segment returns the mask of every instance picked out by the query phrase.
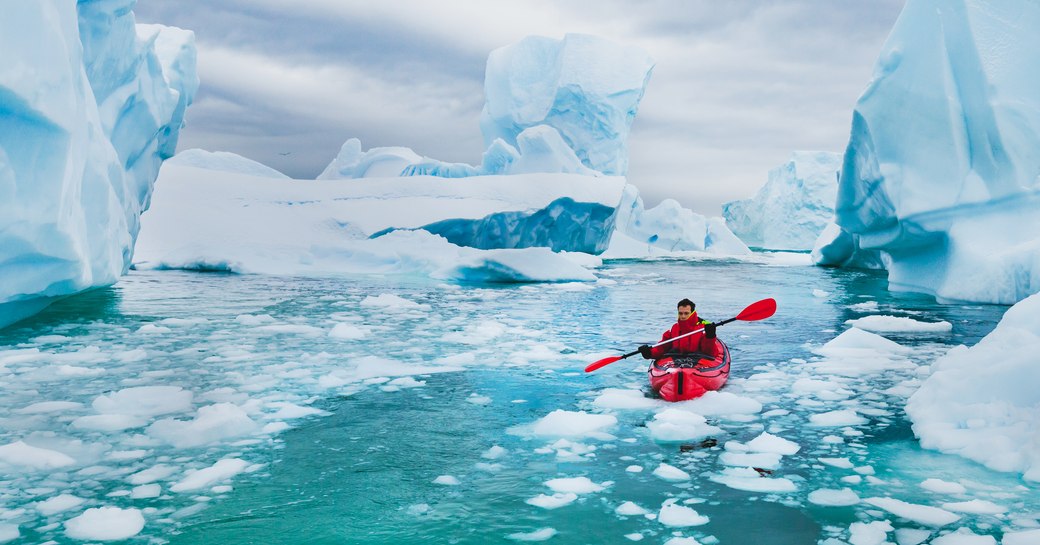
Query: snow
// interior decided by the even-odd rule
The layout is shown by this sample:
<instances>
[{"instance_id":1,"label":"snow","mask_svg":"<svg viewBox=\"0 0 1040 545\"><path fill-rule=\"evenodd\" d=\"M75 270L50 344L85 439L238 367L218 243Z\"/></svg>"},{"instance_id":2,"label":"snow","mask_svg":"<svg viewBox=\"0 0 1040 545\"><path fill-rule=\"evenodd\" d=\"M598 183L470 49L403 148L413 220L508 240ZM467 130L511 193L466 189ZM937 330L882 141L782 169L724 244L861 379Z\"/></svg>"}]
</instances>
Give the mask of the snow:
<instances>
[{"instance_id":1,"label":"snow","mask_svg":"<svg viewBox=\"0 0 1040 545\"><path fill-rule=\"evenodd\" d=\"M856 319L846 320L846 324L866 331L878 333L907 333L948 332L952 331L952 324L946 321L934 322L927 322L916 320L911 318L882 315L873 315Z\"/></svg>"},{"instance_id":2,"label":"snow","mask_svg":"<svg viewBox=\"0 0 1040 545\"><path fill-rule=\"evenodd\" d=\"M65 533L69 538L83 540L113 541L126 539L136 535L144 528L145 520L140 510L131 508L125 509L114 507L101 507L88 509L80 515L65 521Z\"/></svg>"},{"instance_id":3,"label":"snow","mask_svg":"<svg viewBox=\"0 0 1040 545\"><path fill-rule=\"evenodd\" d=\"M625 175L628 165L627 136L653 67L653 61L645 52L637 48L620 45L598 37L568 33L562 40L536 36L527 37L516 43L492 51L488 59L485 75L485 103L481 118L481 128L486 146L491 146L497 138L513 147L517 147L517 136L525 129L539 125L547 125L556 129L586 166L609 175Z\"/></svg>"},{"instance_id":4,"label":"snow","mask_svg":"<svg viewBox=\"0 0 1040 545\"><path fill-rule=\"evenodd\" d=\"M841 167L841 155L831 152L815 152L799 151L793 153L788 162L770 171L767 182L751 199L723 203L723 215L729 228L748 245L768 249L791 250L811 250L817 238L834 216L834 205L837 194L837 175Z\"/></svg>"},{"instance_id":5,"label":"snow","mask_svg":"<svg viewBox=\"0 0 1040 545\"><path fill-rule=\"evenodd\" d=\"M1019 67L1035 65L1040 54L1040 36L1030 30L1040 24L1040 5L1032 2L983 3L964 1L920 0L907 3L881 51L872 79L856 104L835 206L838 226L857 240L827 260L835 263L858 247L882 252L887 256L890 288L928 293L950 300L1013 304L1040 290L1040 245L1037 238L1040 216L1035 205L1040 158L1040 77Z\"/></svg>"},{"instance_id":6,"label":"snow","mask_svg":"<svg viewBox=\"0 0 1040 545\"><path fill-rule=\"evenodd\" d=\"M946 510L930 506L915 504L892 498L870 497L863 500L864 502L889 512L899 517L927 526L942 526L953 523L960 519L959 515Z\"/></svg>"},{"instance_id":7,"label":"snow","mask_svg":"<svg viewBox=\"0 0 1040 545\"><path fill-rule=\"evenodd\" d=\"M1035 355L1040 348L1040 296L1031 296L1009 309L994 330L971 348L955 348L931 364L931 373L907 402L906 411L923 447L959 455L999 471L1021 473L1026 480L1040 481L1040 449L1034 440L1040 433L1040 390L1034 386L1040 382L1040 370L1035 363Z\"/></svg>"},{"instance_id":8,"label":"snow","mask_svg":"<svg viewBox=\"0 0 1040 545\"><path fill-rule=\"evenodd\" d=\"M229 152L219 151L213 152L195 148L182 151L167 160L167 164L179 165L199 168L208 170L247 174L255 176L284 179L289 179L286 175L272 168L237 154Z\"/></svg>"},{"instance_id":9,"label":"snow","mask_svg":"<svg viewBox=\"0 0 1040 545\"><path fill-rule=\"evenodd\" d=\"M58 4L34 2L13 6L5 12L0 35L0 114L5 119L0 131L0 262L4 264L4 281L0 286L0 327L37 312L59 297L114 283L129 266L141 214L145 210L162 161L174 153L186 106L192 102L196 88L194 35L189 31L157 25L136 25L132 10L113 3Z\"/></svg>"},{"instance_id":10,"label":"snow","mask_svg":"<svg viewBox=\"0 0 1040 545\"><path fill-rule=\"evenodd\" d=\"M646 210L638 189L632 185L625 185L617 208L616 229L610 239L610 245L601 256L605 258L639 258L659 256L669 256L696 255L703 252L719 255L751 255L750 249L729 230L721 218L707 218L683 207L674 199L666 199L652 209Z\"/></svg>"},{"instance_id":11,"label":"snow","mask_svg":"<svg viewBox=\"0 0 1040 545\"><path fill-rule=\"evenodd\" d=\"M699 514L696 510L676 503L673 501L666 501L662 506L658 515L657 521L662 524L669 527L686 527L699 526L709 523L709 518Z\"/></svg>"}]
</instances>

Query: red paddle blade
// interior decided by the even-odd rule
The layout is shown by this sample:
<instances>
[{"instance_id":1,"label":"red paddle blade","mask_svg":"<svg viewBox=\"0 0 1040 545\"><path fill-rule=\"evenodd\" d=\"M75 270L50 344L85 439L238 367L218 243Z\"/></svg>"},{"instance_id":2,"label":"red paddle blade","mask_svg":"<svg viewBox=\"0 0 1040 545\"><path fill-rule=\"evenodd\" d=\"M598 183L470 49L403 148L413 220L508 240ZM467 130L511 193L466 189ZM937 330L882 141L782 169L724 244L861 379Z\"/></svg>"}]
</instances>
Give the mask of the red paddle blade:
<instances>
[{"instance_id":1,"label":"red paddle blade","mask_svg":"<svg viewBox=\"0 0 1040 545\"><path fill-rule=\"evenodd\" d=\"M624 358L620 356L612 356L597 361L589 365L585 368L585 372L591 372Z\"/></svg>"},{"instance_id":2,"label":"red paddle blade","mask_svg":"<svg viewBox=\"0 0 1040 545\"><path fill-rule=\"evenodd\" d=\"M770 317L775 313L777 306L775 299L771 298L767 298L753 303L745 308L736 318L736 320L747 321L755 321L765 319Z\"/></svg>"}]
</instances>

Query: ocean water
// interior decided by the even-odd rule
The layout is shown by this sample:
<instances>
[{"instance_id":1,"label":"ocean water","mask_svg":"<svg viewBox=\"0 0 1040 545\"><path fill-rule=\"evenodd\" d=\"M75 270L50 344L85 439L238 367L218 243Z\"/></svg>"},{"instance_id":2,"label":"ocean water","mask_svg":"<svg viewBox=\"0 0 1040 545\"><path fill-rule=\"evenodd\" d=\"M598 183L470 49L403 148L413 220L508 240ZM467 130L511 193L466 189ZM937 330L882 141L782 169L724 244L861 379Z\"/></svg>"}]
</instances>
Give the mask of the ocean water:
<instances>
[{"instance_id":1,"label":"ocean water","mask_svg":"<svg viewBox=\"0 0 1040 545\"><path fill-rule=\"evenodd\" d=\"M979 305L939 305L927 296L887 292L883 274L785 265L785 259L689 261L616 261L598 269L599 284L447 285L426 279L385 277L293 278L166 271L133 272L114 287L63 300L32 319L0 332L0 534L14 543L75 543L64 523L95 507L139 511L145 527L127 542L191 544L282 543L332 544L449 543L663 543L682 536L706 544L870 543L858 524L889 520L891 542L925 541L958 529L994 536L1040 524L1040 495L1034 486L959 458L919 449L901 406L935 359L953 345L974 343L994 328L1006 307ZM765 296L778 299L778 314L763 322L730 324L719 330L734 356L727 396L696 407L715 431L683 441L663 441L654 430L655 415L669 406L649 399L643 360L623 360L588 375L581 370L591 361L653 341L674 321L675 301L693 298L702 317L723 320ZM953 332L885 334L909 350L898 354L883 352L865 362L817 352L856 319L873 313L952 323ZM842 506L810 501L813 491L846 489L858 499L892 498L922 507L983 500L1002 508L993 514L959 512L959 520L939 526L862 501ZM749 478L724 461L766 431L798 446ZM555 411L613 416L617 422L589 433L535 425ZM573 497L559 492L554 509L531 505L556 493L546 482L584 477ZM964 486L960 493L937 493L919 486L929 477ZM653 473L662 463L685 471L689 479L665 480ZM615 510L629 501L647 513L621 515ZM15 456L19 441L32 448L29 458ZM638 408L619 408L618 396L637 401Z\"/></svg>"}]
</instances>

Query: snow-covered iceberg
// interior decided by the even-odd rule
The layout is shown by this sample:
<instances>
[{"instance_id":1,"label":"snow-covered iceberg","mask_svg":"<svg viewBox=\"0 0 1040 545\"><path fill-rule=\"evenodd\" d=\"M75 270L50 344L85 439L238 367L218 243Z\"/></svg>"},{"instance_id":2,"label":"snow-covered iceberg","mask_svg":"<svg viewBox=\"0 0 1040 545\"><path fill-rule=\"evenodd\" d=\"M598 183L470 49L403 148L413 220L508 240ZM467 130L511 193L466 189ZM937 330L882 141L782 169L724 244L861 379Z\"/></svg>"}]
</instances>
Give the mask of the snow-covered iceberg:
<instances>
[{"instance_id":1,"label":"snow-covered iceberg","mask_svg":"<svg viewBox=\"0 0 1040 545\"><path fill-rule=\"evenodd\" d=\"M647 210L637 188L631 185L626 185L617 208L615 227L608 249L602 254L602 258L636 258L674 255L686 252L703 252L730 255L747 255L752 252L742 241L729 230L722 218L707 218L683 207L674 199L666 199L654 208Z\"/></svg>"},{"instance_id":2,"label":"snow-covered iceberg","mask_svg":"<svg viewBox=\"0 0 1040 545\"><path fill-rule=\"evenodd\" d=\"M819 151L798 151L793 153L789 161L769 172L768 181L751 199L733 201L723 204L723 215L729 229L748 245L777 250L811 250L817 238L834 216L834 204L837 193L837 176L840 169L841 154Z\"/></svg>"},{"instance_id":3,"label":"snow-covered iceberg","mask_svg":"<svg viewBox=\"0 0 1040 545\"><path fill-rule=\"evenodd\" d=\"M412 274L451 280L507 281L566 281L595 279L589 271L559 251L603 251L613 230L614 208L621 197L623 177L592 177L569 174L537 174L449 179L428 176L358 179L346 184L340 180L281 180L253 175L167 164L162 170L151 210L145 215L135 257L136 268L178 268L276 274L349 273Z\"/></svg>"},{"instance_id":4,"label":"snow-covered iceberg","mask_svg":"<svg viewBox=\"0 0 1040 545\"><path fill-rule=\"evenodd\" d=\"M266 165L234 153L220 151L212 152L196 148L185 150L168 159L167 163L201 168L218 171L247 173L258 176L274 178L288 179L290 177L283 173Z\"/></svg>"},{"instance_id":5,"label":"snow-covered iceberg","mask_svg":"<svg viewBox=\"0 0 1040 545\"><path fill-rule=\"evenodd\" d=\"M174 153L185 110L198 86L193 32L157 25L135 25L132 0L105 2L18 2L7 4L0 26L0 145L0 327L36 312L56 298L115 282L130 264L141 212L146 209L162 161Z\"/></svg>"},{"instance_id":6,"label":"snow-covered iceberg","mask_svg":"<svg viewBox=\"0 0 1040 545\"><path fill-rule=\"evenodd\" d=\"M913 423L913 429L924 447L960 455L999 471L1022 473L1027 480L1040 481L1040 387L1040 370L1035 355L1040 349L1040 295L1032 295L1009 309L995 330L971 348L957 347L932 365L932 373L908 401L906 410Z\"/></svg>"},{"instance_id":7,"label":"snow-covered iceberg","mask_svg":"<svg viewBox=\"0 0 1040 545\"><path fill-rule=\"evenodd\" d=\"M1040 25L1040 3L1016 1L976 2L964 0L908 0L880 55L873 79L855 107L849 144L845 153L836 204L837 225L856 238L832 237L843 249L820 246L820 265L842 264L856 248L883 251L888 262L890 286L897 289L927 292L946 299L1012 304L1040 290L1040 77L1030 67L1040 64L1040 35L1033 30Z\"/></svg>"}]
</instances>

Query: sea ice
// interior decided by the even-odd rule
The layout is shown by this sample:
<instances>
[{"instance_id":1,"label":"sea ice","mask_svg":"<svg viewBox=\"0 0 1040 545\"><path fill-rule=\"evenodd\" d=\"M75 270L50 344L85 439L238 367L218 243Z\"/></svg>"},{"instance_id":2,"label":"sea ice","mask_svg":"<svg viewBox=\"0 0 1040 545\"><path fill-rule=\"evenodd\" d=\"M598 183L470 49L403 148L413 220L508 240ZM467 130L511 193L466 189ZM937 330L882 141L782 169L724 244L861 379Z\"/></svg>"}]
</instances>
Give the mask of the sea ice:
<instances>
[{"instance_id":1,"label":"sea ice","mask_svg":"<svg viewBox=\"0 0 1040 545\"><path fill-rule=\"evenodd\" d=\"M541 529L526 533L514 533L507 536L507 538L512 540L529 542L544 541L553 537L559 532L553 528L543 528Z\"/></svg>"},{"instance_id":2,"label":"sea ice","mask_svg":"<svg viewBox=\"0 0 1040 545\"><path fill-rule=\"evenodd\" d=\"M810 416L810 425L818 427L828 427L855 426L865 424L869 421L858 414L854 409L843 409L821 413L814 414Z\"/></svg>"},{"instance_id":3,"label":"sea ice","mask_svg":"<svg viewBox=\"0 0 1040 545\"><path fill-rule=\"evenodd\" d=\"M37 503L34 506L38 512L45 516L49 516L61 512L77 507L83 504L87 500L70 494L61 494Z\"/></svg>"},{"instance_id":4,"label":"sea ice","mask_svg":"<svg viewBox=\"0 0 1040 545\"><path fill-rule=\"evenodd\" d=\"M856 319L846 320L845 324L867 331L878 333L908 333L931 332L952 332L952 324L946 321L932 322L926 322L909 318L884 315L873 315Z\"/></svg>"},{"instance_id":5,"label":"sea ice","mask_svg":"<svg viewBox=\"0 0 1040 545\"><path fill-rule=\"evenodd\" d=\"M808 496L808 501L814 504L825 506L850 506L860 503L860 498L855 492L848 488L844 488L840 490L828 489L821 489L811 492Z\"/></svg>"},{"instance_id":6,"label":"sea ice","mask_svg":"<svg viewBox=\"0 0 1040 545\"><path fill-rule=\"evenodd\" d=\"M561 493L555 493L551 496L543 494L536 496L525 501L527 504L549 510L565 506L575 501L578 496L572 492L565 492Z\"/></svg>"},{"instance_id":7,"label":"sea ice","mask_svg":"<svg viewBox=\"0 0 1040 545\"><path fill-rule=\"evenodd\" d=\"M893 526L887 521L874 521L869 523L856 522L851 524L849 529L851 545L882 545L887 542L887 534L893 530Z\"/></svg>"},{"instance_id":8,"label":"sea ice","mask_svg":"<svg viewBox=\"0 0 1040 545\"><path fill-rule=\"evenodd\" d=\"M65 521L65 533L69 538L81 540L89 540L110 541L127 539L140 533L144 527L145 521L141 511L137 509L123 509L115 507L102 507L88 509L80 515Z\"/></svg>"},{"instance_id":9,"label":"sea ice","mask_svg":"<svg viewBox=\"0 0 1040 545\"><path fill-rule=\"evenodd\" d=\"M653 475L669 482L679 482L691 480L690 474L674 466L661 462L653 472Z\"/></svg>"},{"instance_id":10,"label":"sea ice","mask_svg":"<svg viewBox=\"0 0 1040 545\"><path fill-rule=\"evenodd\" d=\"M76 460L65 454L54 450L32 446L19 440L0 447L0 463L19 467L23 469L38 470L49 470L74 465Z\"/></svg>"},{"instance_id":11,"label":"sea ice","mask_svg":"<svg viewBox=\"0 0 1040 545\"><path fill-rule=\"evenodd\" d=\"M673 527L685 527L698 526L706 524L711 520L708 517L701 515L694 509L675 503L674 500L667 500L662 506L657 518L658 522L666 526Z\"/></svg>"},{"instance_id":12,"label":"sea ice","mask_svg":"<svg viewBox=\"0 0 1040 545\"><path fill-rule=\"evenodd\" d=\"M150 435L179 448L187 448L199 446L229 438L250 434L258 430L258 426L243 409L231 403L219 403L201 407L192 421L185 421L170 419L159 420L148 427L146 431Z\"/></svg>"},{"instance_id":13,"label":"sea ice","mask_svg":"<svg viewBox=\"0 0 1040 545\"><path fill-rule=\"evenodd\" d=\"M711 480L735 489L753 492L772 493L793 492L797 490L795 483L785 478L765 478L752 468L726 468L720 474L711 476Z\"/></svg>"},{"instance_id":14,"label":"sea ice","mask_svg":"<svg viewBox=\"0 0 1040 545\"><path fill-rule=\"evenodd\" d=\"M230 479L249 468L249 462L236 458L222 459L209 467L198 470L190 470L184 478L170 487L172 492L188 492L205 488Z\"/></svg>"},{"instance_id":15,"label":"sea ice","mask_svg":"<svg viewBox=\"0 0 1040 545\"><path fill-rule=\"evenodd\" d=\"M723 432L720 428L708 424L703 416L682 409L668 408L655 414L653 420L647 423L647 427L650 431L651 436L655 441L666 442L688 441L702 438Z\"/></svg>"},{"instance_id":16,"label":"sea ice","mask_svg":"<svg viewBox=\"0 0 1040 545\"><path fill-rule=\"evenodd\" d=\"M581 411L576 412L557 409L535 422L531 429L531 433L535 436L544 437L571 437L575 438L588 437L602 437L606 429L611 428L617 424L617 418L611 415L592 414Z\"/></svg>"},{"instance_id":17,"label":"sea ice","mask_svg":"<svg viewBox=\"0 0 1040 545\"><path fill-rule=\"evenodd\" d=\"M909 503L893 498L872 497L862 500L866 503L873 505L900 517L928 526L943 526L955 522L961 518L960 516L940 508Z\"/></svg>"},{"instance_id":18,"label":"sea ice","mask_svg":"<svg viewBox=\"0 0 1040 545\"><path fill-rule=\"evenodd\" d=\"M604 486L594 483L587 477L576 477L572 478L556 478L548 481L544 484L557 493L587 494L602 491Z\"/></svg>"},{"instance_id":19,"label":"sea ice","mask_svg":"<svg viewBox=\"0 0 1040 545\"><path fill-rule=\"evenodd\" d=\"M618 515L627 516L641 516L649 513L646 509L630 501L626 501L617 507L615 511Z\"/></svg>"},{"instance_id":20,"label":"sea ice","mask_svg":"<svg viewBox=\"0 0 1040 545\"><path fill-rule=\"evenodd\" d=\"M461 484L459 480L455 477L451 475L442 475L431 481L435 484L450 486L456 486Z\"/></svg>"},{"instance_id":21,"label":"sea ice","mask_svg":"<svg viewBox=\"0 0 1040 545\"><path fill-rule=\"evenodd\" d=\"M792 455L796 453L800 450L800 446L796 443L771 434L767 432L764 432L757 437L746 444L750 452L767 453L773 453L783 455Z\"/></svg>"},{"instance_id":22,"label":"sea ice","mask_svg":"<svg viewBox=\"0 0 1040 545\"><path fill-rule=\"evenodd\" d=\"M987 535L978 535L966 528L961 528L954 532L946 534L932 540L930 545L997 545L997 541L994 537Z\"/></svg>"},{"instance_id":23,"label":"sea ice","mask_svg":"<svg viewBox=\"0 0 1040 545\"><path fill-rule=\"evenodd\" d=\"M963 494L966 492L966 488L961 484L934 478L930 478L921 482L920 486L925 489L933 492L945 494Z\"/></svg>"}]
</instances>

